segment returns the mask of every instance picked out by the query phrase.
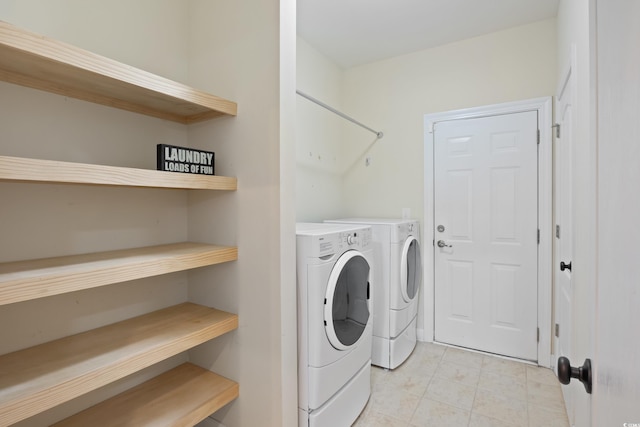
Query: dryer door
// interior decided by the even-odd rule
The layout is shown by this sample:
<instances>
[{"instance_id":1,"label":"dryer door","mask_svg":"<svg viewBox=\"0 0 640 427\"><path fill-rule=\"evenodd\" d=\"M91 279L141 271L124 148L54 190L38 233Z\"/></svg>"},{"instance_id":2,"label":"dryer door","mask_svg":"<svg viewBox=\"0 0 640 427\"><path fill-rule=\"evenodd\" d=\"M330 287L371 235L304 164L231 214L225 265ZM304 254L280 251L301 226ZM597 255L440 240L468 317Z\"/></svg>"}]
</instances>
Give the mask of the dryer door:
<instances>
[{"instance_id":1,"label":"dryer door","mask_svg":"<svg viewBox=\"0 0 640 427\"><path fill-rule=\"evenodd\" d=\"M348 350L362 337L370 318L369 291L370 265L359 251L352 250L344 253L337 261L331 272L324 302L324 323L327 336L332 346L339 350Z\"/></svg>"},{"instance_id":2,"label":"dryer door","mask_svg":"<svg viewBox=\"0 0 640 427\"><path fill-rule=\"evenodd\" d=\"M407 303L412 301L417 297L422 280L422 267L420 246L418 240L413 236L409 236L405 242L402 252L400 278L400 287L403 299Z\"/></svg>"}]
</instances>

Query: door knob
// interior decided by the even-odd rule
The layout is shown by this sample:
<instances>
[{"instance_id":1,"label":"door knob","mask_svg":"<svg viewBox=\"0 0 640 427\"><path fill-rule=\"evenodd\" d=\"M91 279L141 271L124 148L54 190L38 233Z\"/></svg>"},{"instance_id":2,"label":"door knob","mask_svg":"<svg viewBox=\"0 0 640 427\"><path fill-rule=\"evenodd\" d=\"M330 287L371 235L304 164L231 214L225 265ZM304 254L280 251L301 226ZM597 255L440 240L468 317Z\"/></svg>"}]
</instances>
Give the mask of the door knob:
<instances>
[{"instance_id":1,"label":"door knob","mask_svg":"<svg viewBox=\"0 0 640 427\"><path fill-rule=\"evenodd\" d=\"M566 264L563 262L561 262L560 265L560 270L563 271L566 269L569 269L567 270L572 271L572 262L570 262L567 264Z\"/></svg>"},{"instance_id":2,"label":"door knob","mask_svg":"<svg viewBox=\"0 0 640 427\"><path fill-rule=\"evenodd\" d=\"M444 240L438 240L437 245L440 248L448 247L452 247L452 245L450 245L446 244Z\"/></svg>"},{"instance_id":3,"label":"door knob","mask_svg":"<svg viewBox=\"0 0 640 427\"><path fill-rule=\"evenodd\" d=\"M582 366L578 367L571 367L569 359L565 357L560 357L557 364L558 378L561 383L565 385L570 383L571 378L579 379L583 384L587 393L591 394L592 390L592 372L590 359L585 360Z\"/></svg>"}]
</instances>

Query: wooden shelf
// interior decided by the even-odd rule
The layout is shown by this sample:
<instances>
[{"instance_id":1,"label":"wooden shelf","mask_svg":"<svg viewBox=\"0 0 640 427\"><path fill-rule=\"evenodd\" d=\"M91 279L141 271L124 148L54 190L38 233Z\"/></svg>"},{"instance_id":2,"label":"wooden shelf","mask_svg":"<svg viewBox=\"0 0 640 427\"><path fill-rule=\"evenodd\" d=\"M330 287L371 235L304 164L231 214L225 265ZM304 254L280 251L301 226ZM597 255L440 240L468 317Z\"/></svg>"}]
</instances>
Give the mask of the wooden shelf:
<instances>
[{"instance_id":1,"label":"wooden shelf","mask_svg":"<svg viewBox=\"0 0 640 427\"><path fill-rule=\"evenodd\" d=\"M231 261L237 260L237 248L188 242L122 250L6 263L0 264L0 305L13 303L143 278Z\"/></svg>"},{"instance_id":2,"label":"wooden shelf","mask_svg":"<svg viewBox=\"0 0 640 427\"><path fill-rule=\"evenodd\" d=\"M185 427L193 426L239 396L239 387L237 383L189 363L186 363L151 380L53 425L52 427L78 427L95 426L108 427L135 426L162 426Z\"/></svg>"},{"instance_id":3,"label":"wooden shelf","mask_svg":"<svg viewBox=\"0 0 640 427\"><path fill-rule=\"evenodd\" d=\"M192 88L187 86L84 50L19 28L7 23L0 21L0 80L112 107L186 124L205 120L222 115L236 115L237 105L233 102Z\"/></svg>"},{"instance_id":4,"label":"wooden shelf","mask_svg":"<svg viewBox=\"0 0 640 427\"><path fill-rule=\"evenodd\" d=\"M117 323L0 356L0 426L14 424L215 338L238 327L237 315L190 303L184 303ZM0 81L6 82L158 118L186 124L237 114L236 103L64 43L30 32L0 21ZM236 260L237 248L191 243L174 244L0 264L0 305L13 303ZM156 425L192 426L238 396L238 384L191 364L185 364L61 422L60 426L87 425ZM187 174L111 166L0 156L0 181L179 189L220 190L236 191L238 181L232 177Z\"/></svg>"},{"instance_id":5,"label":"wooden shelf","mask_svg":"<svg viewBox=\"0 0 640 427\"><path fill-rule=\"evenodd\" d=\"M237 187L237 179L233 177L203 175L130 168L36 159L0 156L0 181L29 182L75 184L157 188L217 190L235 191Z\"/></svg>"},{"instance_id":6,"label":"wooden shelf","mask_svg":"<svg viewBox=\"0 0 640 427\"><path fill-rule=\"evenodd\" d=\"M86 332L67 337L26 349L0 356L0 425L10 425L117 380L237 328L238 320L237 315L190 303L178 305Z\"/></svg>"}]
</instances>

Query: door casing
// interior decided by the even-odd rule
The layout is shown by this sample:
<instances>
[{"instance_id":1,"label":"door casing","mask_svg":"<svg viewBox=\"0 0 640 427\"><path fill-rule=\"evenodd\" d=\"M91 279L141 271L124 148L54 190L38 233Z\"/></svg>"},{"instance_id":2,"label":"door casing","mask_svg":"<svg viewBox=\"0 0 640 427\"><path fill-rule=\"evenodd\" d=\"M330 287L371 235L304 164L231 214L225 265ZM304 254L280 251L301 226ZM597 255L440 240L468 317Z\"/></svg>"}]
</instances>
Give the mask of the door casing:
<instances>
[{"instance_id":1,"label":"door casing","mask_svg":"<svg viewBox=\"0 0 640 427\"><path fill-rule=\"evenodd\" d=\"M552 247L553 241L552 168L552 97L541 97L532 99L424 115L425 170L424 183L425 192L424 203L423 252L424 260L423 301L424 313L422 325L418 325L418 340L432 342L434 337L434 213L434 144L433 125L438 122L490 116L528 111L538 111L540 138L538 156L538 211L540 238L538 249L538 326L539 330L538 353L538 365L546 367L551 367L552 313Z\"/></svg>"}]
</instances>

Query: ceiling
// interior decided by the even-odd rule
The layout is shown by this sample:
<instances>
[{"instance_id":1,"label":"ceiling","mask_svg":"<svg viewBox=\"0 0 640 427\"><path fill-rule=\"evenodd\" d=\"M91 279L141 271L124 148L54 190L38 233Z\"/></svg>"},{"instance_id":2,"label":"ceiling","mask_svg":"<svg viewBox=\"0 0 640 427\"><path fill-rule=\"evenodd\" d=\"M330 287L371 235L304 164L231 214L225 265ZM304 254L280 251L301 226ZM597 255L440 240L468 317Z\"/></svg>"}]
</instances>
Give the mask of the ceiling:
<instances>
[{"instance_id":1,"label":"ceiling","mask_svg":"<svg viewBox=\"0 0 640 427\"><path fill-rule=\"evenodd\" d=\"M559 0L297 0L297 32L299 36L343 68L347 68L445 44L557 16Z\"/></svg>"}]
</instances>

